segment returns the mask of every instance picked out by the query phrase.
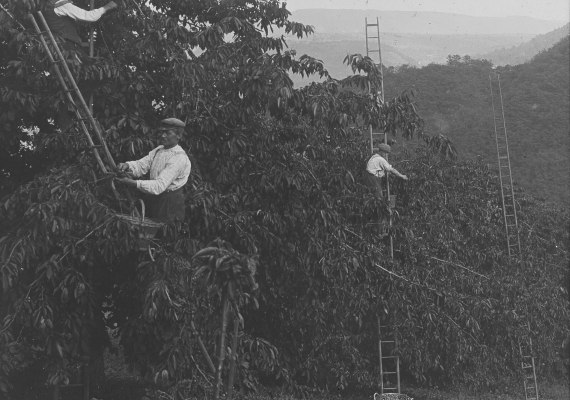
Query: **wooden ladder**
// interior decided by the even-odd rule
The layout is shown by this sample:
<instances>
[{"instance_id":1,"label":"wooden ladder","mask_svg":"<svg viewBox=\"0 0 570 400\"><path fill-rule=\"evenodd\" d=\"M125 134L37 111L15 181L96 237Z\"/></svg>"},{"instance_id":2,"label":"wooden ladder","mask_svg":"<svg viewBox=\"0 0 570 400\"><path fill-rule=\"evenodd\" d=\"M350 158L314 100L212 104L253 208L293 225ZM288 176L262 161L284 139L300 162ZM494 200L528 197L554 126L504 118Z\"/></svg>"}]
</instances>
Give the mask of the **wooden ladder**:
<instances>
[{"instance_id":1,"label":"wooden ladder","mask_svg":"<svg viewBox=\"0 0 570 400\"><path fill-rule=\"evenodd\" d=\"M379 81L380 90L378 94L380 100L383 105L385 99L384 94L383 71L379 24L378 16L375 23L369 23L367 17L365 20L366 55L374 61L380 72ZM369 125L370 149L370 155L374 154L378 149L378 144L382 143L387 144L388 140L388 136L387 132L381 131L374 131L372 124ZM395 202L395 197L390 195L389 176L389 172L386 172L385 178L386 184L386 198L392 209ZM392 259L393 257L393 238L391 232L391 228L393 224L392 215L390 212L388 223L388 232L390 247L390 253ZM388 155L386 159L388 162Z\"/></svg>"},{"instance_id":2,"label":"wooden ladder","mask_svg":"<svg viewBox=\"0 0 570 400\"><path fill-rule=\"evenodd\" d=\"M522 255L516 205L513 186L508 139L504 109L501 83L499 74L489 74L492 107L493 111L494 127L498 164L500 183L503 215L508 254L509 258L515 258L520 260ZM519 352L525 400L538 400L539 396L536 376L535 361L533 355L530 325L527 321L522 326L521 332L525 332L519 338Z\"/></svg>"},{"instance_id":3,"label":"wooden ladder","mask_svg":"<svg viewBox=\"0 0 570 400\"><path fill-rule=\"evenodd\" d=\"M64 91L67 100L73 109L80 127L95 158L103 174L109 172L99 152L101 148L109 166L112 170L116 170L116 165L104 139L100 126L94 118L82 94L79 89L75 80L57 43L44 17L41 12L37 12L37 18L43 28L43 31L32 13L28 16L38 36L51 64L60 85ZM94 142L91 134L89 128L93 131L98 141L97 146ZM49 43L46 40L46 36Z\"/></svg>"},{"instance_id":4,"label":"wooden ladder","mask_svg":"<svg viewBox=\"0 0 570 400\"><path fill-rule=\"evenodd\" d=\"M400 368L399 357L397 353L397 348L398 346L396 334L393 327L384 325L381 325L381 321L378 317L378 344L379 356L380 378L379 386L380 394L387 394L392 393L397 394L401 394L400 375Z\"/></svg>"},{"instance_id":5,"label":"wooden ladder","mask_svg":"<svg viewBox=\"0 0 570 400\"><path fill-rule=\"evenodd\" d=\"M520 255L521 251L517 213L514 192L507 131L504 112L500 75L489 75L494 124L500 183L503 212L507 245L509 257L513 256Z\"/></svg>"}]
</instances>

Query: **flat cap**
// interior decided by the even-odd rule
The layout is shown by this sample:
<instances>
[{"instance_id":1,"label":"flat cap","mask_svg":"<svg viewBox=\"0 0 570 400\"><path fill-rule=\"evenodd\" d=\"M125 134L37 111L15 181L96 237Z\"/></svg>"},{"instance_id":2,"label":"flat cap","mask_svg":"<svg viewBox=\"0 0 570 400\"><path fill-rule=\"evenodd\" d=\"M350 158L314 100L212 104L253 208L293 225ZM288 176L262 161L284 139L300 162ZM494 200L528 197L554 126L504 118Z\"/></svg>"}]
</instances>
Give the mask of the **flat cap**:
<instances>
[{"instance_id":1,"label":"flat cap","mask_svg":"<svg viewBox=\"0 0 570 400\"><path fill-rule=\"evenodd\" d=\"M389 145L382 143L378 145L378 151L389 153L391 152L391 147Z\"/></svg>"},{"instance_id":2,"label":"flat cap","mask_svg":"<svg viewBox=\"0 0 570 400\"><path fill-rule=\"evenodd\" d=\"M167 118L160 121L160 127L164 127L181 128L185 127L185 123L182 121L176 118Z\"/></svg>"}]
</instances>

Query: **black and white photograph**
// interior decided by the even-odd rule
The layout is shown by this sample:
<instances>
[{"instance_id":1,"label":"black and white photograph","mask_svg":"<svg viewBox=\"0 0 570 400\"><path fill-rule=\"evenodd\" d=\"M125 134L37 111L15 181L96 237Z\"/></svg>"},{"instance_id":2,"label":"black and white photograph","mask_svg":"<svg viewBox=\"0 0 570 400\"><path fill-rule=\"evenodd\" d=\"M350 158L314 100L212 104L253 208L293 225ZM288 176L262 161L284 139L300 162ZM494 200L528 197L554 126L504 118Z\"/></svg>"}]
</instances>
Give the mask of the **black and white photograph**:
<instances>
[{"instance_id":1,"label":"black and white photograph","mask_svg":"<svg viewBox=\"0 0 570 400\"><path fill-rule=\"evenodd\" d=\"M570 0L0 0L0 400L570 400Z\"/></svg>"}]
</instances>

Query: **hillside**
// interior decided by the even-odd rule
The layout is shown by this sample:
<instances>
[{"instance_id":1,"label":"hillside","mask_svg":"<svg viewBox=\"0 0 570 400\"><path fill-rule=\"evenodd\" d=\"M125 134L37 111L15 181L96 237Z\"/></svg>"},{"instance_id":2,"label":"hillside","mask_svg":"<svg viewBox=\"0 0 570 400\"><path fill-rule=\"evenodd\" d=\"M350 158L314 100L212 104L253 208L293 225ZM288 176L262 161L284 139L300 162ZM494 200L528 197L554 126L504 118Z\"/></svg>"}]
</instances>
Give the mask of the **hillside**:
<instances>
[{"instance_id":1,"label":"hillside","mask_svg":"<svg viewBox=\"0 0 570 400\"><path fill-rule=\"evenodd\" d=\"M398 33L382 33L382 46L383 64L387 66L396 66L406 64L413 66L420 66L432 63L445 63L448 54L468 54L483 53L502 48L521 44L531 39L530 35L457 35L441 34L437 35ZM289 49L295 49L298 55L307 54L322 60L333 78L341 79L351 74L351 70L342 63L346 54L358 53L362 54L366 53L364 33L316 33L308 38L302 40L288 38L287 42ZM314 79L302 79L298 77L293 77L295 84L299 86L306 84Z\"/></svg>"},{"instance_id":2,"label":"hillside","mask_svg":"<svg viewBox=\"0 0 570 400\"><path fill-rule=\"evenodd\" d=\"M564 22L549 21L526 17L482 17L436 12L418 12L344 9L305 9L292 12L292 19L301 23L313 25L318 33L327 32L343 33L356 32L363 32L365 16L372 20L379 16L382 32L429 34L433 35L444 34L479 34L483 35L494 34L541 34L546 33L561 26Z\"/></svg>"},{"instance_id":3,"label":"hillside","mask_svg":"<svg viewBox=\"0 0 570 400\"><path fill-rule=\"evenodd\" d=\"M534 56L540 52L551 47L556 43L568 35L570 31L570 24L568 24L545 34L539 35L527 42L508 48L501 48L488 53L475 56L478 58L490 60L495 65L512 65L521 64L528 61Z\"/></svg>"},{"instance_id":4,"label":"hillside","mask_svg":"<svg viewBox=\"0 0 570 400\"><path fill-rule=\"evenodd\" d=\"M509 134L513 175L516 181L533 193L550 201L567 204L570 199L568 181L569 128L569 40L568 36L550 49L537 55L531 62L513 67L501 67L496 70L501 74L507 127ZM402 90L414 88L417 93L418 112L425 118L427 132L442 133L449 136L455 143L462 157L478 156L491 165L496 165L492 112L489 94L489 65L481 61L465 58L446 65L432 65L422 68L403 67L388 72L385 77L385 88L389 97Z\"/></svg>"}]
</instances>

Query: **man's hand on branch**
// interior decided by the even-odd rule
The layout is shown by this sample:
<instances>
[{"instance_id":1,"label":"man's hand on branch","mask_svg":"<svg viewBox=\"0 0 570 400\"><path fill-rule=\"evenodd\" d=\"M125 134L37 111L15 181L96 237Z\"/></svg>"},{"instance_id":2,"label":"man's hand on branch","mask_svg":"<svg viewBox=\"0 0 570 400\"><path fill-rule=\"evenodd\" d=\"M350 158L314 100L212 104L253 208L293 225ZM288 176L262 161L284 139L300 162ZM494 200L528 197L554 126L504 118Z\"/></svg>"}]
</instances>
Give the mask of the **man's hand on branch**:
<instances>
[{"instance_id":1,"label":"man's hand on branch","mask_svg":"<svg viewBox=\"0 0 570 400\"><path fill-rule=\"evenodd\" d=\"M122 172L126 172L130 169L128 164L126 163L119 163L117 166L118 170Z\"/></svg>"}]
</instances>

